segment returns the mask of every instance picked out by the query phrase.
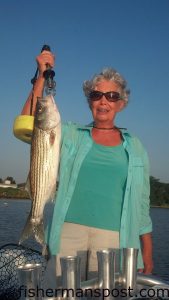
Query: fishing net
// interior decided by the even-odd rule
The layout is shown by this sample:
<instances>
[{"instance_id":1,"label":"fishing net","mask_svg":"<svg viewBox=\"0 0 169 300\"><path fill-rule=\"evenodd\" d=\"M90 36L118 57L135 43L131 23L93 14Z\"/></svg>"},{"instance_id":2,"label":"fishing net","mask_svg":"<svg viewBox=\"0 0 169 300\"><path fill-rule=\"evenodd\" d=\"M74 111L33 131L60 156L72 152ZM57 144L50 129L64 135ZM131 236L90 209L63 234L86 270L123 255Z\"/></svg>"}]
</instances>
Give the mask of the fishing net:
<instances>
[{"instance_id":1,"label":"fishing net","mask_svg":"<svg viewBox=\"0 0 169 300\"><path fill-rule=\"evenodd\" d=\"M15 244L7 244L1 247L0 248L0 300L15 300L19 299L20 295L18 290L19 286L19 282L17 268L22 265L34 263L35 264L39 264L39 262L42 266L42 279L45 269L46 265L46 261L39 251L19 245Z\"/></svg>"}]
</instances>

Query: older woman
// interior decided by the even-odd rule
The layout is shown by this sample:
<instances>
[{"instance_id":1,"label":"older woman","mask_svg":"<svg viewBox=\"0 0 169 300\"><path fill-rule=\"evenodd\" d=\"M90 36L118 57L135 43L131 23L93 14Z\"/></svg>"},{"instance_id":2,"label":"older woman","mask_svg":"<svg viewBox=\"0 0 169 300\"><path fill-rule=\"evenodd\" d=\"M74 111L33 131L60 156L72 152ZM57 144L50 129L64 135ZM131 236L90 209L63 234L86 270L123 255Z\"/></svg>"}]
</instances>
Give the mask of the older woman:
<instances>
[{"instance_id":1,"label":"older woman","mask_svg":"<svg viewBox=\"0 0 169 300\"><path fill-rule=\"evenodd\" d=\"M123 248L130 247L139 248L138 268L146 274L151 273L153 267L152 256L152 243L151 236L152 226L149 214L149 170L147 154L139 140L131 135L126 129L115 126L115 118L117 113L124 109L128 101L129 92L126 87L126 83L122 76L115 70L109 68L96 75L90 80L84 82L83 89L93 116L93 121L88 127L69 122L62 125L62 137L59 186L52 221L48 228L47 239L51 256L58 258L65 255L82 255L88 257L88 263L83 265L83 273L86 273L85 266L92 272L97 270L96 251L105 248ZM37 58L39 76L35 84L33 98L31 92L21 114L30 114L30 101L33 99L33 113L35 110L37 96L42 96L44 84L43 73L47 65L54 66L54 54L44 50ZM57 262L57 273L60 273L60 266ZM86 255L90 249L90 256Z\"/></svg>"}]
</instances>

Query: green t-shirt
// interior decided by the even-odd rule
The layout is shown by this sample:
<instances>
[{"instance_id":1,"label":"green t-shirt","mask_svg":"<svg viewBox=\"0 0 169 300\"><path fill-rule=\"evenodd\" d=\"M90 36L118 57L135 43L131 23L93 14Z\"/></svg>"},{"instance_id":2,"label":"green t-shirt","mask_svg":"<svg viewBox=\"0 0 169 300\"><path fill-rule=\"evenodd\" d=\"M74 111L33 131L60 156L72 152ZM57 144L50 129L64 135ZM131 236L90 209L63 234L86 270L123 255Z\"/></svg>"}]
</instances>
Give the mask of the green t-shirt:
<instances>
[{"instance_id":1,"label":"green t-shirt","mask_svg":"<svg viewBox=\"0 0 169 300\"><path fill-rule=\"evenodd\" d=\"M122 144L115 146L104 146L93 142L91 150L89 151L82 164L71 201L64 221L98 228L116 231L119 231L122 207L128 168L128 157Z\"/></svg>"}]
</instances>

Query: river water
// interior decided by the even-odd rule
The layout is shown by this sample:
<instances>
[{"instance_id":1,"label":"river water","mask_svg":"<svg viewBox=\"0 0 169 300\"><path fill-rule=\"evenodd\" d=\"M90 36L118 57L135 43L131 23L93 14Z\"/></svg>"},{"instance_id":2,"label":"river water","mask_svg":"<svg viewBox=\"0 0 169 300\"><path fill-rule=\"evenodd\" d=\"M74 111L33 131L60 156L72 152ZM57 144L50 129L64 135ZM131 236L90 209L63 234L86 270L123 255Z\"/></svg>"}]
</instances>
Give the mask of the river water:
<instances>
[{"instance_id":1,"label":"river water","mask_svg":"<svg viewBox=\"0 0 169 300\"><path fill-rule=\"evenodd\" d=\"M15 200L1 199L0 202L0 247L5 244L10 243L18 243L19 238L31 208L31 200ZM151 211L150 211L153 223L153 236L154 258L154 269L153 273L168 281L169 281L169 209L157 208L151 208ZM51 206L48 206L45 213L49 218L52 210ZM28 245L39 250L37 244L30 241L31 244Z\"/></svg>"}]
</instances>

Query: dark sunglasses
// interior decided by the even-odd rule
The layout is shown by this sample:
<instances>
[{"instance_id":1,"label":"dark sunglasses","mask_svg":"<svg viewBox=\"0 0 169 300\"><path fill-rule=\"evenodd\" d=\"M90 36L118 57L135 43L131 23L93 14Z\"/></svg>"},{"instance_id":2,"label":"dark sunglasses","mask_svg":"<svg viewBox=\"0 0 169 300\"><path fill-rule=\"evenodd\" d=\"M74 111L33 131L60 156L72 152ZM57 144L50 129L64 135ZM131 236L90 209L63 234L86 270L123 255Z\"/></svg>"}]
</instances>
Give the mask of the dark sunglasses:
<instances>
[{"instance_id":1,"label":"dark sunglasses","mask_svg":"<svg viewBox=\"0 0 169 300\"><path fill-rule=\"evenodd\" d=\"M89 94L88 99L92 101L96 101L100 100L104 95L108 101L111 102L115 102L121 99L121 97L119 93L114 91L106 92L105 93L100 91L91 91Z\"/></svg>"}]
</instances>

